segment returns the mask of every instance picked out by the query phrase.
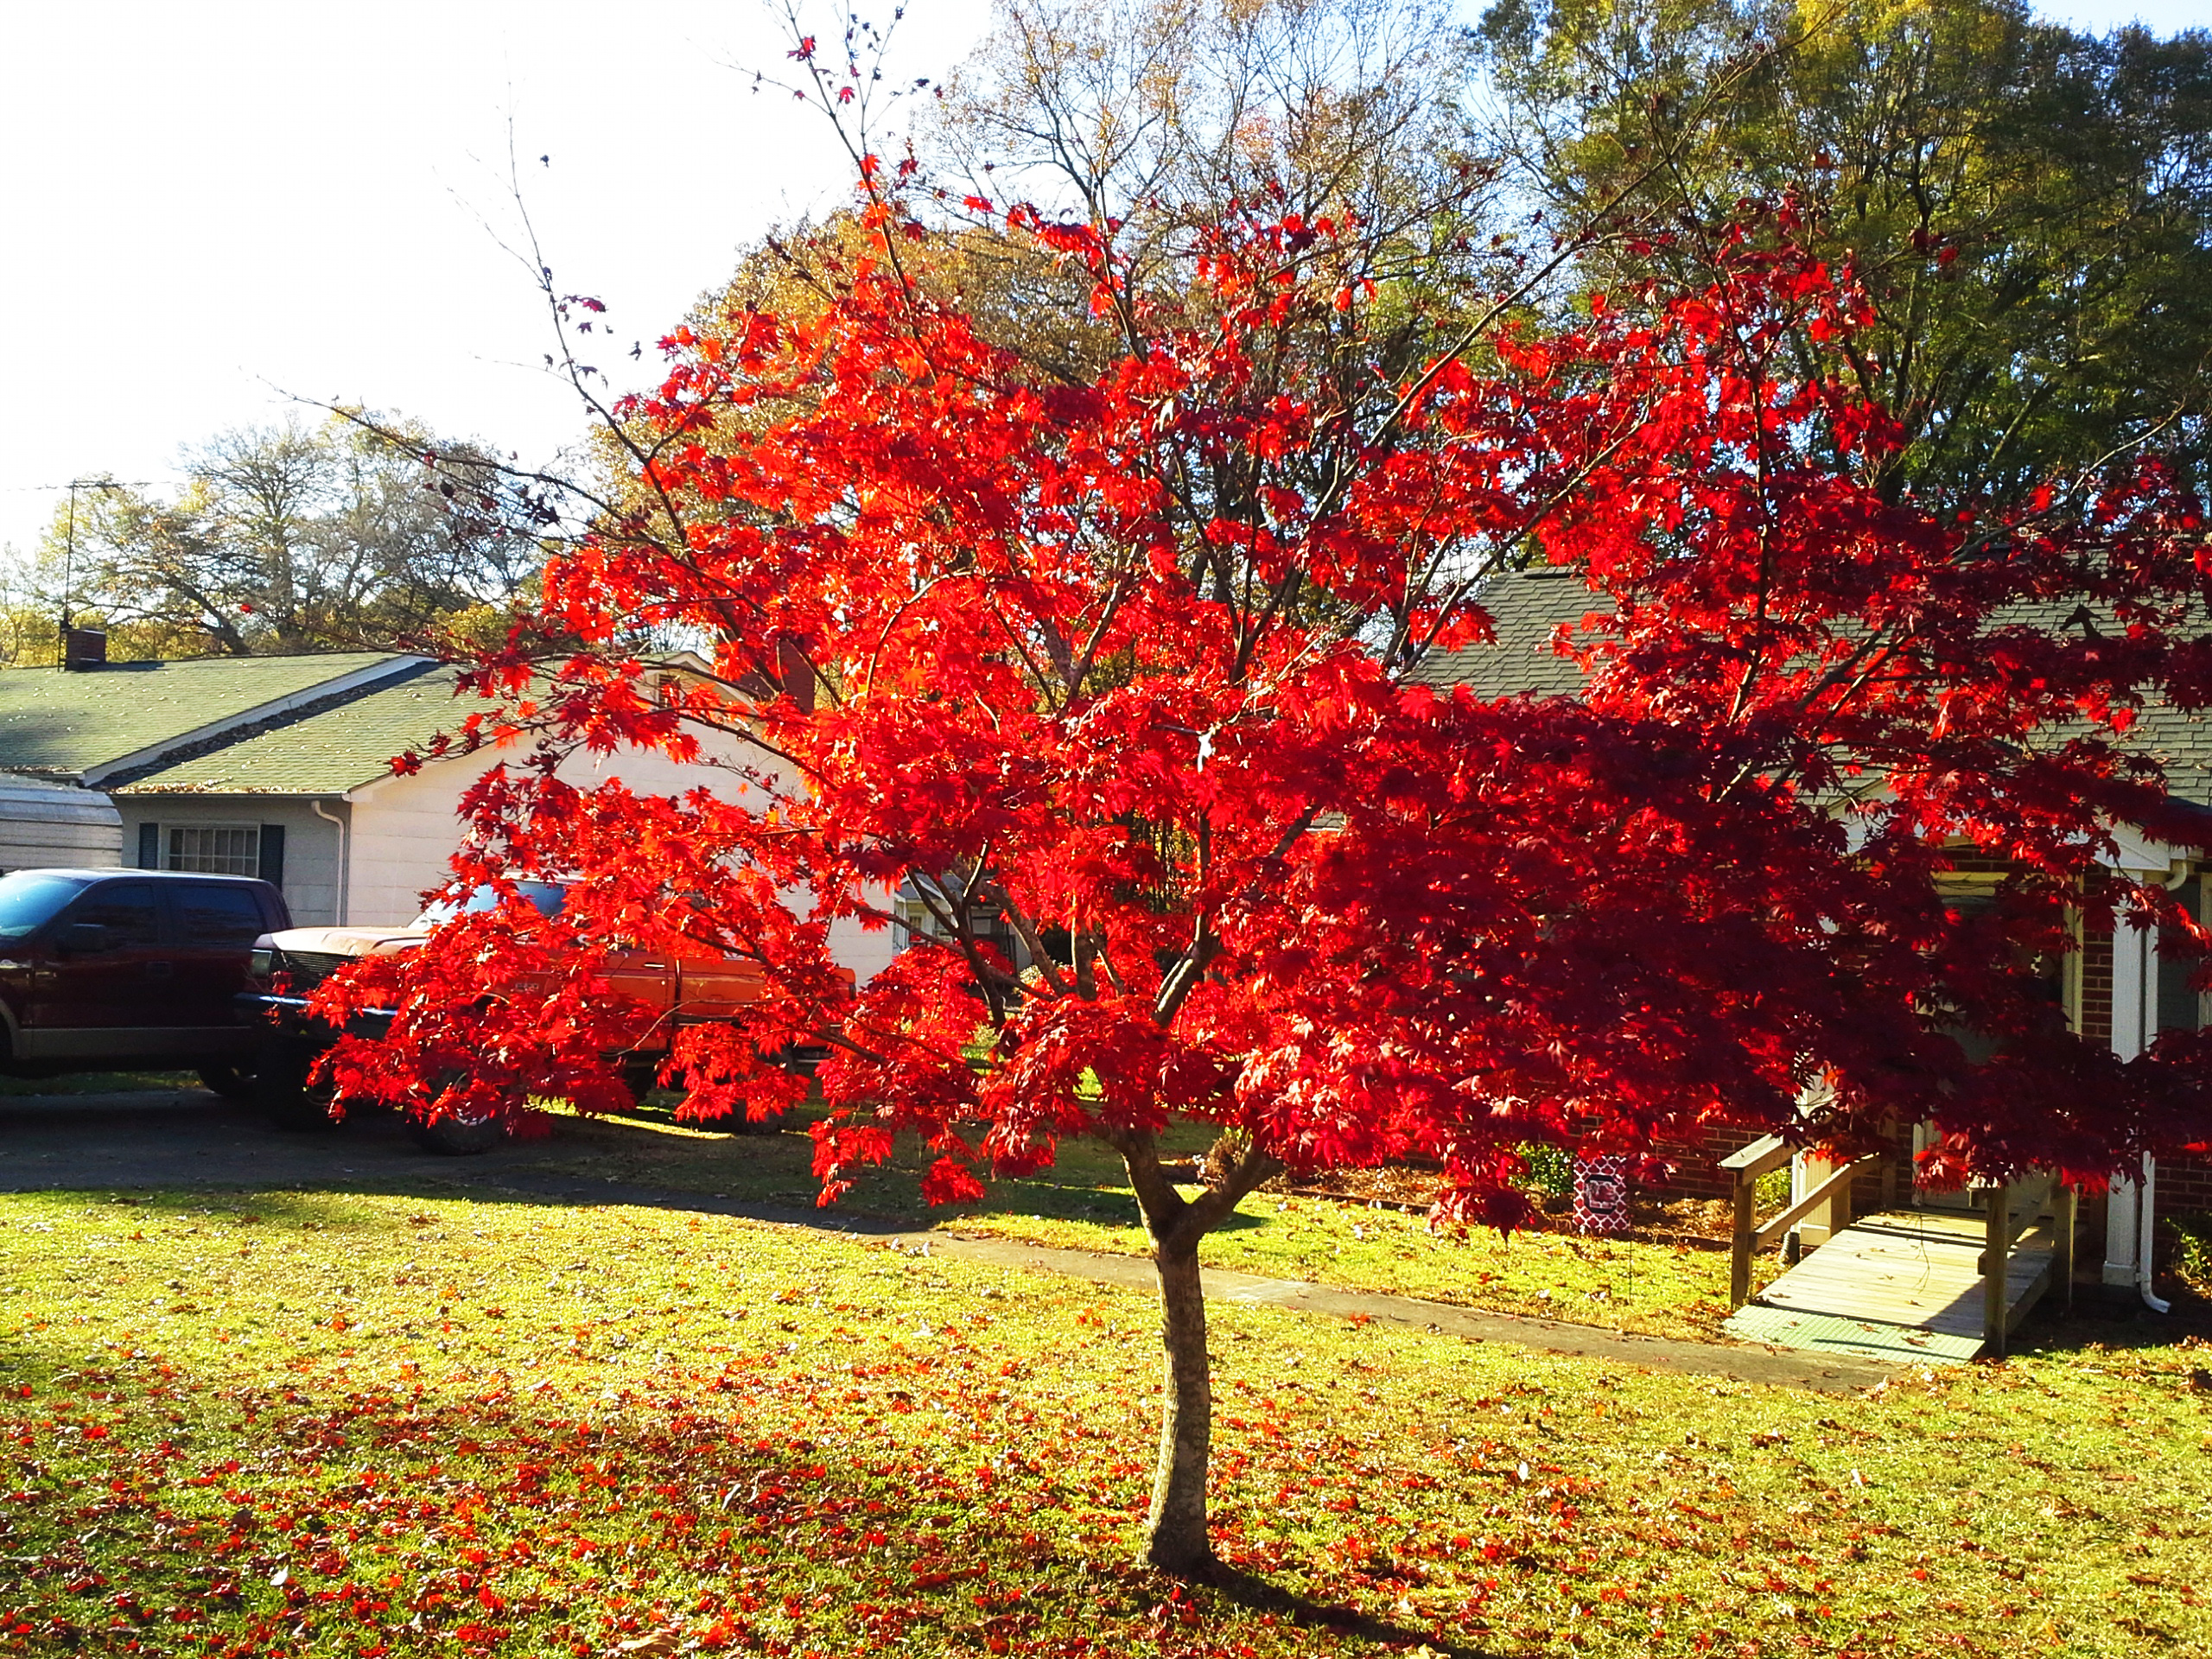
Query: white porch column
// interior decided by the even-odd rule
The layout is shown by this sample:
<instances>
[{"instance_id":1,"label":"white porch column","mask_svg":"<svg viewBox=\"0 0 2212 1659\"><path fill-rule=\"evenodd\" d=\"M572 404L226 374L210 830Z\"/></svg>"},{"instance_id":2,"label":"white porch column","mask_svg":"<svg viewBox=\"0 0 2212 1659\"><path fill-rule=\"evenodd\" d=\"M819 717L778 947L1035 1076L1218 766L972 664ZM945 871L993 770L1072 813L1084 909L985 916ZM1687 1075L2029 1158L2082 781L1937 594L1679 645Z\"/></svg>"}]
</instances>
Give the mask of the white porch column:
<instances>
[{"instance_id":1,"label":"white porch column","mask_svg":"<svg viewBox=\"0 0 2212 1659\"><path fill-rule=\"evenodd\" d=\"M2123 1061L2137 1058L2156 1038L2158 962L2156 929L2136 929L2122 918L2115 922L2113 941L2113 1002L2111 1023L2113 1050ZM2148 1294L2154 1232L2155 1164L2146 1156L2141 1161L2139 1179L2115 1178L2111 1184L2107 1211L2107 1247L2101 1277L2105 1285L2140 1285Z\"/></svg>"},{"instance_id":2,"label":"white porch column","mask_svg":"<svg viewBox=\"0 0 2212 1659\"><path fill-rule=\"evenodd\" d=\"M1795 1230L1802 1250L1812 1250L1827 1243L1835 1232L1842 1230L1844 1208L1850 1202L1847 1192L1832 1198L1799 1223ZM1800 1153L1792 1160L1791 1203L1800 1202L1834 1174L1839 1166L1831 1160L1810 1153Z\"/></svg>"}]
</instances>

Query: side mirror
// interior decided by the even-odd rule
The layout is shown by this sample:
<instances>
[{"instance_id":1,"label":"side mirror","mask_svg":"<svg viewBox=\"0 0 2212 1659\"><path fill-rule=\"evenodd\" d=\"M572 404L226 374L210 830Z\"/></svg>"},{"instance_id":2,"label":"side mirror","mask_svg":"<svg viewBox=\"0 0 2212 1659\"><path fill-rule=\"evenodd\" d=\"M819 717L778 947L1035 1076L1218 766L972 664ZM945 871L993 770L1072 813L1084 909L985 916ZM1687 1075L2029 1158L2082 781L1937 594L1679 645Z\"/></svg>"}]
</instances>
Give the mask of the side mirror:
<instances>
[{"instance_id":1,"label":"side mirror","mask_svg":"<svg viewBox=\"0 0 2212 1659\"><path fill-rule=\"evenodd\" d=\"M111 949L108 929L102 924L79 922L69 925L61 930L55 940L56 954L64 957L102 954Z\"/></svg>"}]
</instances>

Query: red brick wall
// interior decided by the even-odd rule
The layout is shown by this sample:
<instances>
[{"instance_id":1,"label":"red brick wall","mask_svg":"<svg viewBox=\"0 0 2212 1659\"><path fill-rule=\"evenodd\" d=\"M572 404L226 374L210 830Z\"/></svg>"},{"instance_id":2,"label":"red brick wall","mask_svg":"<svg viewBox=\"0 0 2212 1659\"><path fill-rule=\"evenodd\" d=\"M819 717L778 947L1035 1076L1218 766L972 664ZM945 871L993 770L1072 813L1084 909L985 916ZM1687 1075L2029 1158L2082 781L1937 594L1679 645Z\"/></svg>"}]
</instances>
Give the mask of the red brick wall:
<instances>
[{"instance_id":1,"label":"red brick wall","mask_svg":"<svg viewBox=\"0 0 2212 1659\"><path fill-rule=\"evenodd\" d=\"M1727 1126L1710 1126L1700 1146L1675 1145L1661 1147L1659 1154L1675 1166L1671 1179L1656 1185L1645 1183L1646 1191L1654 1191L1666 1198L1727 1198L1732 1195L1732 1177L1718 1167L1719 1161L1760 1137L1756 1131Z\"/></svg>"},{"instance_id":2,"label":"red brick wall","mask_svg":"<svg viewBox=\"0 0 2212 1659\"><path fill-rule=\"evenodd\" d=\"M2081 1027L2084 1037L2102 1046L2109 1046L2112 1038L2113 943L2110 934L2094 934L2084 942L2080 969L2082 989Z\"/></svg>"},{"instance_id":3,"label":"red brick wall","mask_svg":"<svg viewBox=\"0 0 2212 1659\"><path fill-rule=\"evenodd\" d=\"M1645 1183L1643 1189L1663 1198L1727 1198L1732 1194L1731 1179L1717 1166L1721 1160L1758 1137L1747 1129L1718 1127L1708 1131L1702 1147L1667 1147L1660 1154L1675 1165L1674 1175L1663 1181ZM2189 1157L2159 1160L2157 1168L2157 1201L2161 1213L2212 1213L2212 1159ZM1853 1183L1854 1205L1861 1213L1880 1206L1880 1175L1869 1173ZM1896 1150L1901 1160L1910 1156L1910 1134L1898 1135Z\"/></svg>"},{"instance_id":4,"label":"red brick wall","mask_svg":"<svg viewBox=\"0 0 2212 1659\"><path fill-rule=\"evenodd\" d=\"M1675 1166L1672 1177L1662 1182L1644 1184L1644 1189L1665 1198L1727 1198L1732 1195L1732 1176L1719 1168L1720 1160L1760 1137L1751 1130L1726 1126L1709 1127L1701 1147L1663 1146L1660 1154ZM1883 1178L1878 1171L1860 1176L1853 1184L1853 1202L1861 1213L1880 1206ZM1892 1136L1893 1150L1900 1159L1910 1158L1910 1134L1905 1130Z\"/></svg>"},{"instance_id":5,"label":"red brick wall","mask_svg":"<svg viewBox=\"0 0 2212 1659\"><path fill-rule=\"evenodd\" d=\"M2091 936L2085 943L2082 960L2082 1028L2085 1037L2101 1045L2109 1045L2112 1035L2113 942L2109 934ZM2158 1170L2158 1201L2160 1210L2168 1213L2212 1211L2212 1161L2202 1158L2183 1158L2160 1161Z\"/></svg>"},{"instance_id":6,"label":"red brick wall","mask_svg":"<svg viewBox=\"0 0 2212 1659\"><path fill-rule=\"evenodd\" d=\"M2160 1212L2168 1214L2212 1213L2212 1161L2198 1156L2159 1161L2156 1173L2156 1200Z\"/></svg>"}]
</instances>

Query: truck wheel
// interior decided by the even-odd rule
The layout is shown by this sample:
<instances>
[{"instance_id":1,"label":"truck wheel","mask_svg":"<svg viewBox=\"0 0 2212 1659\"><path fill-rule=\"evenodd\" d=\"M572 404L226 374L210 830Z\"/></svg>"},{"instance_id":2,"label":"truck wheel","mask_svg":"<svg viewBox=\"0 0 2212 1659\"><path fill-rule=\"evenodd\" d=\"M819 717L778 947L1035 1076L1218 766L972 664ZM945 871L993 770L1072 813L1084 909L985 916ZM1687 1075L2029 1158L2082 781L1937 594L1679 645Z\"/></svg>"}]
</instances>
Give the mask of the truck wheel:
<instances>
[{"instance_id":1,"label":"truck wheel","mask_svg":"<svg viewBox=\"0 0 2212 1659\"><path fill-rule=\"evenodd\" d=\"M421 1148L445 1156L474 1155L486 1152L510 1138L503 1113L448 1115L429 1121L410 1111L405 1119L408 1132ZM427 1092L434 1103L456 1078L450 1076L435 1078Z\"/></svg>"},{"instance_id":2,"label":"truck wheel","mask_svg":"<svg viewBox=\"0 0 2212 1659\"><path fill-rule=\"evenodd\" d=\"M336 1126L329 1113L330 1096L327 1086L310 1085L309 1073L320 1051L297 1044L275 1044L263 1049L251 1071L251 1098L273 1127L289 1130L327 1130Z\"/></svg>"},{"instance_id":3,"label":"truck wheel","mask_svg":"<svg viewBox=\"0 0 2212 1659\"><path fill-rule=\"evenodd\" d=\"M237 1102L247 1102L257 1098L255 1069L251 1063L216 1062L197 1067L197 1074L207 1088L226 1099Z\"/></svg>"}]
</instances>

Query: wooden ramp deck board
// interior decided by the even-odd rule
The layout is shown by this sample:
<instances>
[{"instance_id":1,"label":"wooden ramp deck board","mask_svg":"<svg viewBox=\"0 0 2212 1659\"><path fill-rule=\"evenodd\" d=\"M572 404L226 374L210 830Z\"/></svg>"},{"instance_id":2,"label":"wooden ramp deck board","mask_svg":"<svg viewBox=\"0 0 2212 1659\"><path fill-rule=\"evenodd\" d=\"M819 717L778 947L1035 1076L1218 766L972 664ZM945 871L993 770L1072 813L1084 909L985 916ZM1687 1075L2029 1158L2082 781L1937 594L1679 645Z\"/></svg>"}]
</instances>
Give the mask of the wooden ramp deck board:
<instances>
[{"instance_id":1,"label":"wooden ramp deck board","mask_svg":"<svg viewBox=\"0 0 2212 1659\"><path fill-rule=\"evenodd\" d=\"M1740 1338L1778 1346L1910 1362L1964 1363L1984 1349L1984 1291L1979 1263L1986 1243L1982 1217L1961 1212L1897 1210L1863 1217L1813 1251L1730 1318L1726 1329ZM2050 1283L2054 1256L2051 1241L2032 1236L2021 1241L2006 1263L2008 1325L2038 1298Z\"/></svg>"}]
</instances>

